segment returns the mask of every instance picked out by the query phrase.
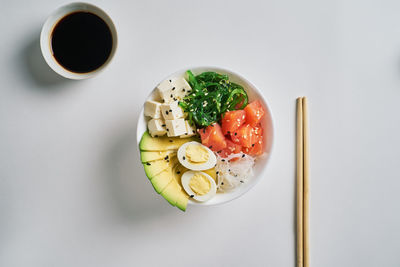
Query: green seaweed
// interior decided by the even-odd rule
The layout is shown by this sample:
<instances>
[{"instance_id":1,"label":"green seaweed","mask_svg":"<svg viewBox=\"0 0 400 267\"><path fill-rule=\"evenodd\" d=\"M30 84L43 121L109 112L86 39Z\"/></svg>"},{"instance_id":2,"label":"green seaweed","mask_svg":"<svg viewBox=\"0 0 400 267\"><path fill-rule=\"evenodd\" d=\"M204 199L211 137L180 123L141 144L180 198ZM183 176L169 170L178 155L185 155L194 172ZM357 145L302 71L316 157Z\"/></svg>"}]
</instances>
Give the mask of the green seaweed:
<instances>
[{"instance_id":1,"label":"green seaweed","mask_svg":"<svg viewBox=\"0 0 400 267\"><path fill-rule=\"evenodd\" d=\"M186 97L179 104L188 115L189 122L200 128L209 126L213 123L220 121L221 115L228 111L242 109L248 104L248 98L247 94L242 86L238 84L229 81L229 76L213 72L204 72L196 76L189 70L186 72L188 77L187 79L192 89Z\"/></svg>"}]
</instances>

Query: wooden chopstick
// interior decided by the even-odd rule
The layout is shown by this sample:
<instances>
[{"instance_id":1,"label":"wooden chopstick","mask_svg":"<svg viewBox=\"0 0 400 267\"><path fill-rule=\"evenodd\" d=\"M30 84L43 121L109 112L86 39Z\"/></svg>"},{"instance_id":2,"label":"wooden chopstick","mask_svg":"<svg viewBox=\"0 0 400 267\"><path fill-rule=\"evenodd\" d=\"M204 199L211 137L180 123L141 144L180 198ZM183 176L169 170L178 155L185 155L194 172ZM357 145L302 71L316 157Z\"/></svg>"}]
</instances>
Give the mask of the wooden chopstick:
<instances>
[{"instance_id":1,"label":"wooden chopstick","mask_svg":"<svg viewBox=\"0 0 400 267\"><path fill-rule=\"evenodd\" d=\"M301 97L297 99L297 129L296 133L297 145L297 205L296 209L297 211L297 267L309 267L310 263L309 252L309 200L310 202L309 193L309 140L308 117L308 106L306 97Z\"/></svg>"},{"instance_id":2,"label":"wooden chopstick","mask_svg":"<svg viewBox=\"0 0 400 267\"><path fill-rule=\"evenodd\" d=\"M297 267L303 267L303 113L302 98L297 98L297 130L296 134L297 140L296 139L297 147L297 157L296 155L297 161L297 206L296 210L297 220L297 249L296 253L297 257Z\"/></svg>"},{"instance_id":3,"label":"wooden chopstick","mask_svg":"<svg viewBox=\"0 0 400 267\"><path fill-rule=\"evenodd\" d=\"M303 206L303 226L304 230L303 231L304 263L304 267L309 267L310 262L309 253L309 204L310 200L309 187L310 182L309 173L309 138L308 115L308 109L307 98L303 96L303 141L304 139L303 146L303 151L304 155L303 162Z\"/></svg>"}]
</instances>

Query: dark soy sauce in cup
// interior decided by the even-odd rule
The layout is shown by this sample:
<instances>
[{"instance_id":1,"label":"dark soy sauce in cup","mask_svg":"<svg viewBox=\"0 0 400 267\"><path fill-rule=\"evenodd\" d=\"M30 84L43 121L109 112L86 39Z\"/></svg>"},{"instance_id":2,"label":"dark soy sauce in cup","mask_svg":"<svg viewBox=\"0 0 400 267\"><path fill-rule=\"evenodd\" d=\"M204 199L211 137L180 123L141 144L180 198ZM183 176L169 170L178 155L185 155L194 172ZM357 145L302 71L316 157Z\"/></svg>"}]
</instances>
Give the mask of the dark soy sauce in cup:
<instances>
[{"instance_id":1,"label":"dark soy sauce in cup","mask_svg":"<svg viewBox=\"0 0 400 267\"><path fill-rule=\"evenodd\" d=\"M112 34L107 24L98 16L89 12L78 11L67 15L60 20L55 26L52 32L51 39L51 45L54 57L61 66L70 71L77 73L87 73L95 70L102 66L107 60L111 54L113 42L112 38Z\"/></svg>"}]
</instances>

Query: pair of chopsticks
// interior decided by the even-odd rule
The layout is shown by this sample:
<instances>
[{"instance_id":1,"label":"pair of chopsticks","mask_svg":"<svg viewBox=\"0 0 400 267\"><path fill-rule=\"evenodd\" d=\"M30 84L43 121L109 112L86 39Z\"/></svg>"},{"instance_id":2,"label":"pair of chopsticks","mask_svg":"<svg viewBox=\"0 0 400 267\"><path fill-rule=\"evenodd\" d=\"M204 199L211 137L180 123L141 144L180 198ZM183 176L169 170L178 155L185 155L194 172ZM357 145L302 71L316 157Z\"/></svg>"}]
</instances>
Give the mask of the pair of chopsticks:
<instances>
[{"instance_id":1,"label":"pair of chopsticks","mask_svg":"<svg viewBox=\"0 0 400 267\"><path fill-rule=\"evenodd\" d=\"M299 97L297 100L297 129L296 133L297 151L297 222L297 267L309 267L310 263L309 250L309 140L308 117L307 97Z\"/></svg>"}]
</instances>

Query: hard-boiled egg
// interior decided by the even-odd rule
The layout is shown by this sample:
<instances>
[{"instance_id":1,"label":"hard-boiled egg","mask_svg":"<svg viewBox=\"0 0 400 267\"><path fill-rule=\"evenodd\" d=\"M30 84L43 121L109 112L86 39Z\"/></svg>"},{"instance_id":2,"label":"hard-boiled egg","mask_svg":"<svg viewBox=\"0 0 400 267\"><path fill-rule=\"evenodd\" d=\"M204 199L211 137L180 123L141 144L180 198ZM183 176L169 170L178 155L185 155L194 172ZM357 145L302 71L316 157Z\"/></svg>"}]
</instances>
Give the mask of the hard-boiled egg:
<instances>
[{"instance_id":1,"label":"hard-boiled egg","mask_svg":"<svg viewBox=\"0 0 400 267\"><path fill-rule=\"evenodd\" d=\"M212 177L207 174L203 172L197 171L187 171L182 175L181 180L182 185L187 194L192 198L200 202L204 202L212 198L216 193L217 188L215 182Z\"/></svg>"},{"instance_id":2,"label":"hard-boiled egg","mask_svg":"<svg viewBox=\"0 0 400 267\"><path fill-rule=\"evenodd\" d=\"M196 141L191 141L193 142L188 142L182 145L178 150L177 154L179 162L185 167L191 170L197 171L206 170L214 167L217 161L214 153L207 147Z\"/></svg>"}]
</instances>

